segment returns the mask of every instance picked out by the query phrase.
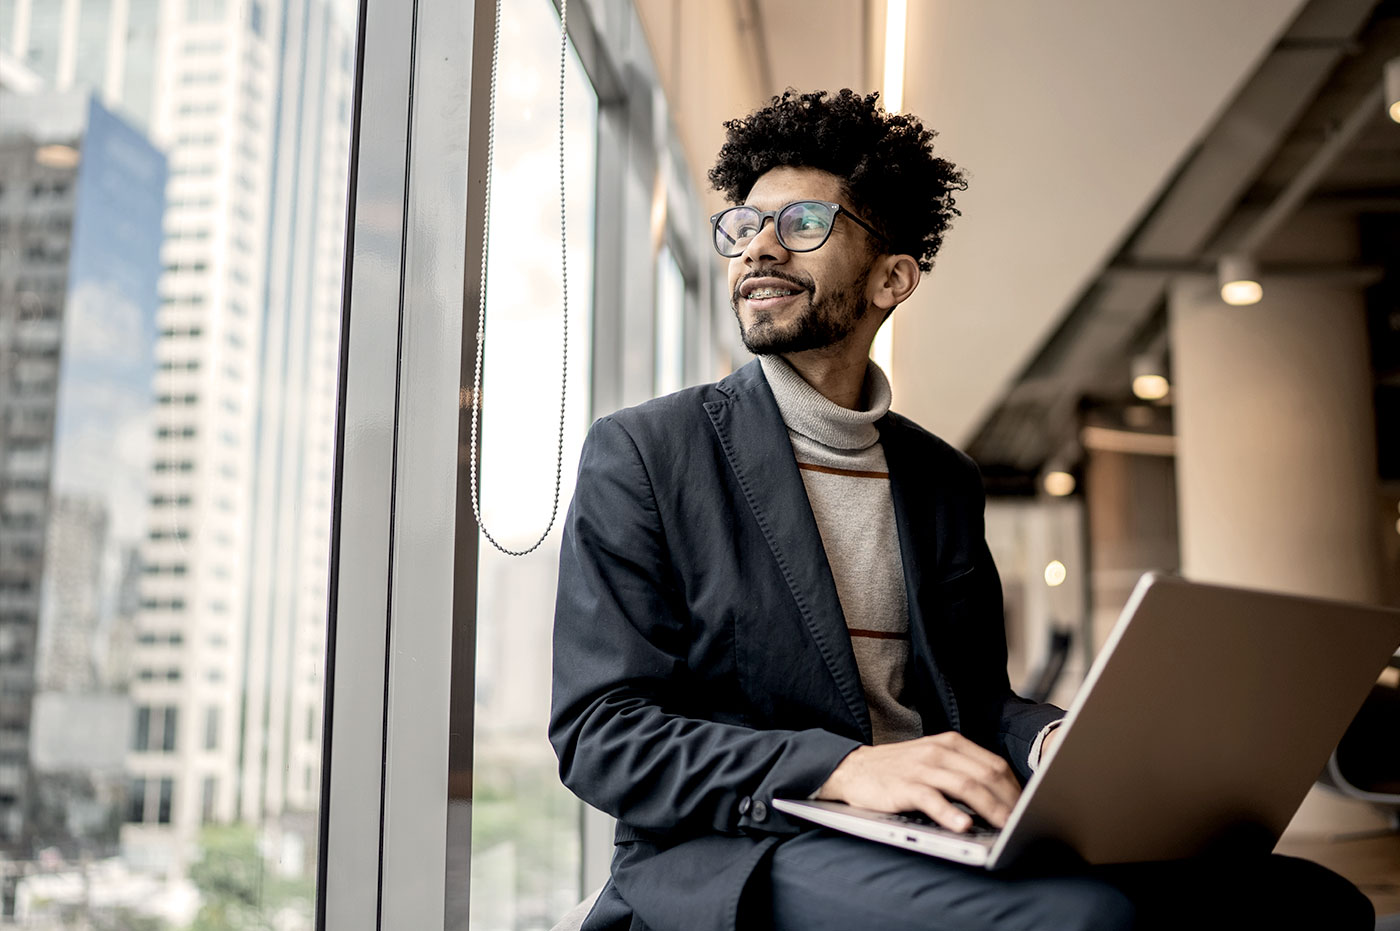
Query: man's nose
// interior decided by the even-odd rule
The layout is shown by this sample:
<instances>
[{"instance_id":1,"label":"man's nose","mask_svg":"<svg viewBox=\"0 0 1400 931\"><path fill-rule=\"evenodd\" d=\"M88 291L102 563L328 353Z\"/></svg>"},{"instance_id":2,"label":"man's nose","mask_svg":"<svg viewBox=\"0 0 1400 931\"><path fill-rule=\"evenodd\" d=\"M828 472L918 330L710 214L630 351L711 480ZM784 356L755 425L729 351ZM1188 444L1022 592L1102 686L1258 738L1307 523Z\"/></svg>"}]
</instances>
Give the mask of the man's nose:
<instances>
[{"instance_id":1,"label":"man's nose","mask_svg":"<svg viewBox=\"0 0 1400 931\"><path fill-rule=\"evenodd\" d=\"M750 264L757 261L785 261L789 254L778 238L776 218L764 218L759 232L750 239L743 252L743 259Z\"/></svg>"}]
</instances>

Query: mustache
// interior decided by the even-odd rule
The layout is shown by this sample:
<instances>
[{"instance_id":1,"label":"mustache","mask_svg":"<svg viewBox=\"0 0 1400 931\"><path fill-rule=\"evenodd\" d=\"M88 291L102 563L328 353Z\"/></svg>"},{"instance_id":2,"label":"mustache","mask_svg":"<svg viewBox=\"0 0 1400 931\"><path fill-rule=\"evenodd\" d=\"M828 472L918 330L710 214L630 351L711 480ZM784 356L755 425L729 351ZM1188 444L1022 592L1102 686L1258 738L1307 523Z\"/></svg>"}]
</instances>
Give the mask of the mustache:
<instances>
[{"instance_id":1,"label":"mustache","mask_svg":"<svg viewBox=\"0 0 1400 931\"><path fill-rule=\"evenodd\" d=\"M735 284L731 294L731 303L736 306L741 297L740 290L744 283L755 278L771 278L783 280L811 293L812 289L812 283L798 276L775 269L757 269L745 275Z\"/></svg>"}]
</instances>

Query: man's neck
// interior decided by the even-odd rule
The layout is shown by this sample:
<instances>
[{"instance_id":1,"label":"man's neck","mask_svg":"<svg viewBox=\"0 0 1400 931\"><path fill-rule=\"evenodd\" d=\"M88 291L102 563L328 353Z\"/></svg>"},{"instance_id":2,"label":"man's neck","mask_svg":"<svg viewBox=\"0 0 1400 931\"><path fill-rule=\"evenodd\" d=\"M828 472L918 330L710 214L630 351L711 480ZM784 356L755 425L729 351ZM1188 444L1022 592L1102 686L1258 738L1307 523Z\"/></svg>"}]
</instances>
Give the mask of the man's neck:
<instances>
[{"instance_id":1,"label":"man's neck","mask_svg":"<svg viewBox=\"0 0 1400 931\"><path fill-rule=\"evenodd\" d=\"M842 407L853 410L860 409L866 372L869 361L869 345L861 352L858 347L835 347L782 354L782 358L790 364L809 384L830 401Z\"/></svg>"}]
</instances>

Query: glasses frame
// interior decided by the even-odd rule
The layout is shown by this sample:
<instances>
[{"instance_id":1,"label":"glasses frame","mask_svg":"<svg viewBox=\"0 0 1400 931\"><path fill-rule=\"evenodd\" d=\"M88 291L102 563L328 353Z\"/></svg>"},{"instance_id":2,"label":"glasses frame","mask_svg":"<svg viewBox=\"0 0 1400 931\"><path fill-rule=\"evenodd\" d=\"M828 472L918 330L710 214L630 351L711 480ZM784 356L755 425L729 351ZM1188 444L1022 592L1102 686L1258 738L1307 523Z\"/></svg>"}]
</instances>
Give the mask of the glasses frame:
<instances>
[{"instance_id":1,"label":"glasses frame","mask_svg":"<svg viewBox=\"0 0 1400 931\"><path fill-rule=\"evenodd\" d=\"M719 239L720 232L719 223L720 218L737 209L752 210L759 215L757 237L770 219L774 222L776 238L786 251L796 253L811 252L821 248L829 239L837 217L844 215L875 237L888 245L889 239L849 209L838 203L808 198L787 203L773 211L763 211L748 205L734 205L711 216L712 235L711 242L717 253L728 260L743 255L744 246L731 256L720 250ZM808 203L825 205L833 210L832 220L822 241L813 246L802 248L793 248L784 239L776 217L793 206ZM725 238L733 240L725 232Z\"/></svg>"}]
</instances>

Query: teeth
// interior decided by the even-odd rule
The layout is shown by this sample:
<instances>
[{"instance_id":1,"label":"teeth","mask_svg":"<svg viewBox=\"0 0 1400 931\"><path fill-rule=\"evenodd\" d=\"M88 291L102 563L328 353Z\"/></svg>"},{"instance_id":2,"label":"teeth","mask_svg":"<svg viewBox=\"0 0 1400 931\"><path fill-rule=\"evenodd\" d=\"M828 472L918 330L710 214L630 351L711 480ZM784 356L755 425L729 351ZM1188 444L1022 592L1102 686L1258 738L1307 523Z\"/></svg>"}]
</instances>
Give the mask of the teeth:
<instances>
[{"instance_id":1,"label":"teeth","mask_svg":"<svg viewBox=\"0 0 1400 931\"><path fill-rule=\"evenodd\" d=\"M797 293L793 290L769 287L764 288L757 288L750 292L748 296L751 299L762 299L776 297L788 296Z\"/></svg>"}]
</instances>

